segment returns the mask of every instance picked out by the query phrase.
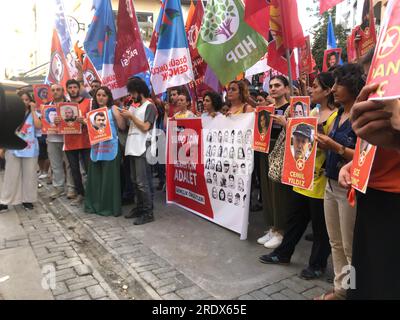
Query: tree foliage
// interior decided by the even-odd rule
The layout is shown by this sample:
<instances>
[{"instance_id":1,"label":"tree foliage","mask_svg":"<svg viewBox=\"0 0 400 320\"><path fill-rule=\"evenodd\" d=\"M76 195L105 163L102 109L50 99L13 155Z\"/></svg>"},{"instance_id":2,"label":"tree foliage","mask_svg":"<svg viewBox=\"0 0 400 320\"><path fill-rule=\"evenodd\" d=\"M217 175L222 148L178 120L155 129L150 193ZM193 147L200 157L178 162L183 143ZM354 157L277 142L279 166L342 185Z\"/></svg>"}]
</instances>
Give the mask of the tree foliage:
<instances>
[{"instance_id":1,"label":"tree foliage","mask_svg":"<svg viewBox=\"0 0 400 320\"><path fill-rule=\"evenodd\" d=\"M325 12L321 17L318 9L316 13L314 10L314 14L318 16L319 20L317 24L316 23L310 32L314 35L313 36L312 53L317 65L318 69L322 70L324 52L327 48L327 30L329 18L329 13L330 12L331 15L338 47L342 49L342 61L347 61L347 47L346 40L347 42L348 33L341 24L335 26L336 14L336 8L331 9L329 12ZM318 1L314 0L315 9L318 5ZM310 12L312 10L307 10Z\"/></svg>"}]
</instances>

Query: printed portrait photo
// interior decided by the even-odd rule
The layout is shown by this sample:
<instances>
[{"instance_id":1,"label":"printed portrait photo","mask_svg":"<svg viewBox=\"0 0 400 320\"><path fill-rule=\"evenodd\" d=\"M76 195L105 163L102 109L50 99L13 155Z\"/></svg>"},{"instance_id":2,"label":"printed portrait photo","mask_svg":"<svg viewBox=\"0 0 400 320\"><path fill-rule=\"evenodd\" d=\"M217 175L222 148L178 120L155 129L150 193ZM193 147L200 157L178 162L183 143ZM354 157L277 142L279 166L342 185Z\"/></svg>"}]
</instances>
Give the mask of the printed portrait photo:
<instances>
[{"instance_id":1,"label":"printed portrait photo","mask_svg":"<svg viewBox=\"0 0 400 320\"><path fill-rule=\"evenodd\" d=\"M292 155L296 163L300 162L299 161L304 163L309 157L313 148L314 138L314 134L315 134L314 130L312 126L304 123L301 123L293 127L291 145L291 149Z\"/></svg>"},{"instance_id":2,"label":"printed portrait photo","mask_svg":"<svg viewBox=\"0 0 400 320\"><path fill-rule=\"evenodd\" d=\"M71 105L65 105L60 107L60 111L61 117L66 123L75 122L79 114L78 109L76 106Z\"/></svg>"},{"instance_id":3,"label":"printed portrait photo","mask_svg":"<svg viewBox=\"0 0 400 320\"><path fill-rule=\"evenodd\" d=\"M54 122L55 118L56 116L57 118L57 112L56 107L52 107L47 109L46 108L45 115L45 119L50 125L54 127L56 126Z\"/></svg>"},{"instance_id":4,"label":"printed portrait photo","mask_svg":"<svg viewBox=\"0 0 400 320\"><path fill-rule=\"evenodd\" d=\"M94 129L101 132L102 130L103 132L107 124L107 114L104 112L100 111L100 112L95 113L92 115L91 116L91 122L93 126Z\"/></svg>"},{"instance_id":5,"label":"printed portrait photo","mask_svg":"<svg viewBox=\"0 0 400 320\"><path fill-rule=\"evenodd\" d=\"M271 116L270 112L269 112L265 110L261 110L258 114L258 132L262 141L265 139L268 132L270 121L270 116Z\"/></svg>"}]
</instances>

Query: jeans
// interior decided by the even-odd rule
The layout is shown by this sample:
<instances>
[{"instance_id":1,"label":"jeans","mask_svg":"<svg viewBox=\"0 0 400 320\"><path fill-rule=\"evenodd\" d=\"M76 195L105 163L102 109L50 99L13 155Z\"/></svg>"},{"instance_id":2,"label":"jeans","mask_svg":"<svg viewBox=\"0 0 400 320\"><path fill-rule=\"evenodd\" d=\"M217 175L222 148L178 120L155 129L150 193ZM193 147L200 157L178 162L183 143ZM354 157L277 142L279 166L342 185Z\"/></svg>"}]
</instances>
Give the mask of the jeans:
<instances>
[{"instance_id":1,"label":"jeans","mask_svg":"<svg viewBox=\"0 0 400 320\"><path fill-rule=\"evenodd\" d=\"M129 156L130 160L131 168L131 176L135 194L136 194L137 198L136 208L138 209L138 214L152 214L152 209L153 205L152 200L148 174L150 173L149 165L146 158L146 152L142 156Z\"/></svg>"},{"instance_id":2,"label":"jeans","mask_svg":"<svg viewBox=\"0 0 400 320\"><path fill-rule=\"evenodd\" d=\"M80 149L78 150L74 150L66 151L66 154L70 165L72 177L73 177L74 182L77 194L80 195L84 196L84 187L82 181L82 176L80 168L80 157L82 158L82 162L84 167L84 169L87 173L88 169L88 167L90 156L90 149Z\"/></svg>"}]
</instances>

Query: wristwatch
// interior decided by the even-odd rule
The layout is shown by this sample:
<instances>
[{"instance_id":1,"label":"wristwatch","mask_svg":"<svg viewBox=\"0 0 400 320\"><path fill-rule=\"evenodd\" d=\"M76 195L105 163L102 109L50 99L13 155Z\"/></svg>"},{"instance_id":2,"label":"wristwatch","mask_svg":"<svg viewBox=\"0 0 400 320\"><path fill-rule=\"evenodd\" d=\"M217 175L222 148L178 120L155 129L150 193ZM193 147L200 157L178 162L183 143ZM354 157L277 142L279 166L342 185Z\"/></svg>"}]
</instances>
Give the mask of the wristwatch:
<instances>
[{"instance_id":1,"label":"wristwatch","mask_svg":"<svg viewBox=\"0 0 400 320\"><path fill-rule=\"evenodd\" d=\"M346 147L342 145L341 144L339 151L336 152L341 156L343 156L345 153Z\"/></svg>"}]
</instances>

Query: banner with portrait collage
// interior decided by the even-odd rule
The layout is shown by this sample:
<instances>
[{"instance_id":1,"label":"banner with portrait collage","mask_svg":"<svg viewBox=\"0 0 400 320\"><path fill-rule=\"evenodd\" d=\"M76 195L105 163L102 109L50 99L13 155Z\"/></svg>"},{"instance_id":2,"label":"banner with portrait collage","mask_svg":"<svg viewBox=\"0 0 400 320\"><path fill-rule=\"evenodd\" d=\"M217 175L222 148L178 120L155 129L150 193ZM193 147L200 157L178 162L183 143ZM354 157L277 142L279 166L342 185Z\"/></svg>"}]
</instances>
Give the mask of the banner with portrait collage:
<instances>
[{"instance_id":1,"label":"banner with portrait collage","mask_svg":"<svg viewBox=\"0 0 400 320\"><path fill-rule=\"evenodd\" d=\"M286 136L285 151L282 178L282 183L308 190L312 190L313 186L314 174L317 145L315 137L317 131L318 119L313 117L306 118L288 118Z\"/></svg>"},{"instance_id":2,"label":"banner with portrait collage","mask_svg":"<svg viewBox=\"0 0 400 320\"><path fill-rule=\"evenodd\" d=\"M193 119L187 119L169 120L167 134L167 203L173 203L217 224L240 234L240 239L245 240L247 235L251 182L251 175L253 168L253 133L255 117L254 112L231 117L227 117L220 115L214 118L208 117Z\"/></svg>"}]
</instances>

